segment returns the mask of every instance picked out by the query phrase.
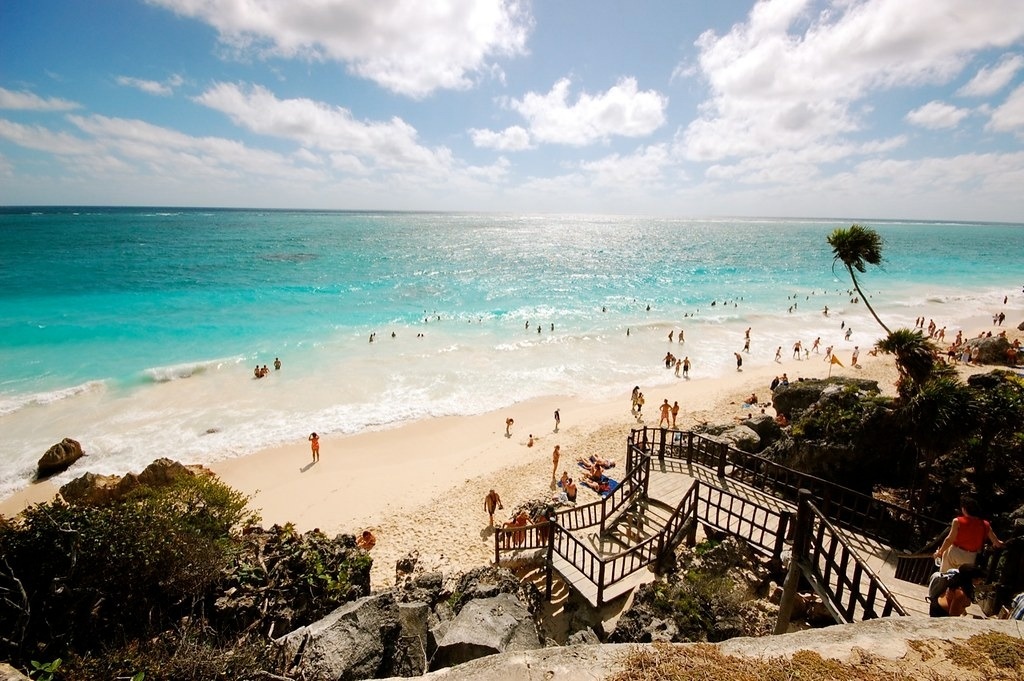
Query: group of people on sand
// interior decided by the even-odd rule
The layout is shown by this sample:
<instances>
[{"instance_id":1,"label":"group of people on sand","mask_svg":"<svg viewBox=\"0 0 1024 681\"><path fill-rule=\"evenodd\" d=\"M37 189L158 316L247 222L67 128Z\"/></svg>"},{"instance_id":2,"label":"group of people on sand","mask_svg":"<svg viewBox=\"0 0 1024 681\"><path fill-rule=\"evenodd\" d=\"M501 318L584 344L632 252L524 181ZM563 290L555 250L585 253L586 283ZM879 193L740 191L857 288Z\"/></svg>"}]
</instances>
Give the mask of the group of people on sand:
<instances>
[{"instance_id":1,"label":"group of people on sand","mask_svg":"<svg viewBox=\"0 0 1024 681\"><path fill-rule=\"evenodd\" d=\"M267 365L264 364L262 367L257 363L254 369L254 378L259 379L269 375L270 371ZM275 358L274 362L273 362L275 370L280 370L282 365L279 358Z\"/></svg>"}]
</instances>

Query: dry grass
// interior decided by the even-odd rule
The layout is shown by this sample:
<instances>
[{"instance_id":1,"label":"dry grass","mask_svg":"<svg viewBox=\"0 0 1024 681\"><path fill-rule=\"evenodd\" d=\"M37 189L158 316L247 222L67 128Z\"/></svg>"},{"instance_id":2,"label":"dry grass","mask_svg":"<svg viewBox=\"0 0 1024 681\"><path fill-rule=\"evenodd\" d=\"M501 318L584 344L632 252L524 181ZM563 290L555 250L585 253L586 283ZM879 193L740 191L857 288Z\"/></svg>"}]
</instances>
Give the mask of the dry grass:
<instances>
[{"instance_id":1,"label":"dry grass","mask_svg":"<svg viewBox=\"0 0 1024 681\"><path fill-rule=\"evenodd\" d=\"M842 680L865 681L936 681L948 679L1024 681L1024 640L994 632L972 636L968 640L953 641L937 639L907 641L909 653L900 660L881 659L859 650L851 657L856 661L846 662L824 658L812 651L799 651L788 657L758 659L724 655L715 646L703 644L686 646L663 644L630 647L618 660L618 671L607 677L609 681L791 681L821 681Z\"/></svg>"},{"instance_id":2,"label":"dry grass","mask_svg":"<svg viewBox=\"0 0 1024 681\"><path fill-rule=\"evenodd\" d=\"M634 647L620 660L621 670L609 677L608 681L681 681L685 680L720 681L821 681L840 679L856 681L898 681L903 678L911 681L917 677L891 670L873 669L862 664L852 665L825 658L811 651L799 651L790 658L755 659L722 655L716 647L708 645L680 646L654 644L646 647Z\"/></svg>"}]
</instances>

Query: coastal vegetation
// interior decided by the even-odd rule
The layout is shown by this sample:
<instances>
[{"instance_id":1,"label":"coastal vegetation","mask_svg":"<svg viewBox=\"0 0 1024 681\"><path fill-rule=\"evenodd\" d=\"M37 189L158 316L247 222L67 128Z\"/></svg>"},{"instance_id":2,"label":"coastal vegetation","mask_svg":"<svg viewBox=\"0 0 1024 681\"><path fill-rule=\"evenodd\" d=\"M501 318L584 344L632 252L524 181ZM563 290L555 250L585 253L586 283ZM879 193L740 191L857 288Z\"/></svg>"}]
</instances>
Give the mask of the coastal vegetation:
<instances>
[{"instance_id":1,"label":"coastal vegetation","mask_svg":"<svg viewBox=\"0 0 1024 681\"><path fill-rule=\"evenodd\" d=\"M148 679L192 679L241 678L271 666L268 638L315 621L341 604L368 593L370 559L348 535L330 539L317 531L301 534L290 527L257 528L258 517L246 509L247 497L209 476L183 474L164 486L142 485L109 503L66 503L60 500L33 506L15 519L0 518L0 642L3 657L19 666L61 679L130 678L141 672Z\"/></svg>"},{"instance_id":2,"label":"coastal vegetation","mask_svg":"<svg viewBox=\"0 0 1024 681\"><path fill-rule=\"evenodd\" d=\"M1019 484L1024 474L1024 381L1015 373L997 370L982 376L973 376L964 384L955 368L942 360L937 344L920 330L903 328L891 330L879 317L862 291L856 273L865 273L867 264L879 266L883 261L883 238L872 229L856 224L835 230L826 238L833 251L833 265L843 263L861 300L887 335L875 343L875 351L893 355L898 372L897 397L889 404L901 432L898 441L883 444L893 455L890 467L896 471L910 470L910 477L902 476L895 482L907 488L904 500L924 512L944 518L957 508L959 496L966 493L977 495L991 515L1007 515L1024 505L1024 493ZM830 424L847 424L857 416L849 410L864 410L860 404L851 404L848 411L840 410L825 417L813 413L794 425L794 432L828 440L848 441L846 431L831 439L827 428L814 427L824 421Z\"/></svg>"}]
</instances>

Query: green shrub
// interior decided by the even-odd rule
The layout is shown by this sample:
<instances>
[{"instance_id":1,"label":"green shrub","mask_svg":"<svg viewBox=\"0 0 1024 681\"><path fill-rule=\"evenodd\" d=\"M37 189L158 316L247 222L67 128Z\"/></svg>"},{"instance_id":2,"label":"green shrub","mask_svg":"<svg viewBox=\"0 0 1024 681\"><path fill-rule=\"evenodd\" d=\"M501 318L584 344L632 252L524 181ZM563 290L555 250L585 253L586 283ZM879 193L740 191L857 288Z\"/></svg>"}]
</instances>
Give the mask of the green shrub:
<instances>
[{"instance_id":1,"label":"green shrub","mask_svg":"<svg viewBox=\"0 0 1024 681\"><path fill-rule=\"evenodd\" d=\"M106 506L69 506L59 501L33 506L13 521L0 525L0 588L8 597L0 600L0 641L11 660L89 649L107 641L126 640L164 629L167 624L191 613L229 562L233 546L230 531L256 518L245 510L248 498L214 479L187 476L163 488L142 490Z\"/></svg>"}]
</instances>

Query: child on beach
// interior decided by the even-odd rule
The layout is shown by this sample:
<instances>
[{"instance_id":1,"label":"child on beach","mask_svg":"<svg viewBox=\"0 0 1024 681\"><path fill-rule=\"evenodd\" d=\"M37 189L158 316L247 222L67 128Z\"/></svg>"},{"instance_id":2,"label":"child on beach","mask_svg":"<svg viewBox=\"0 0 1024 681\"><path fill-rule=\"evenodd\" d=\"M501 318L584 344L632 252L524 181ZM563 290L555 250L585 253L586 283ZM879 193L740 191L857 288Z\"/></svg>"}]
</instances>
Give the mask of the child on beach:
<instances>
[{"instance_id":1,"label":"child on beach","mask_svg":"<svg viewBox=\"0 0 1024 681\"><path fill-rule=\"evenodd\" d=\"M308 439L311 444L312 460L314 462L319 462L319 438L317 433L314 432L309 435Z\"/></svg>"}]
</instances>

